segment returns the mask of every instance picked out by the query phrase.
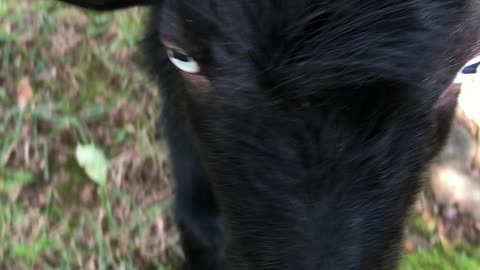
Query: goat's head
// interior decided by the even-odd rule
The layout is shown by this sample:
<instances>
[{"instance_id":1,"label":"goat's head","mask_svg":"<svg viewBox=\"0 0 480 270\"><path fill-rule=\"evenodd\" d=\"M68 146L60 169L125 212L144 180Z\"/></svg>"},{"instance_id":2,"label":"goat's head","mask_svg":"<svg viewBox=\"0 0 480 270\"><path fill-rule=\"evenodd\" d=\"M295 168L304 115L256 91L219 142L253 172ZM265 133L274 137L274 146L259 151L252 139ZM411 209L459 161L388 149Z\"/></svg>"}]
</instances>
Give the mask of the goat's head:
<instances>
[{"instance_id":1,"label":"goat's head","mask_svg":"<svg viewBox=\"0 0 480 270\"><path fill-rule=\"evenodd\" d=\"M450 102L439 102L456 73L471 55L475 22L471 20L475 11L469 1L387 0L263 0L259 1L241 0L103 0L65 0L78 5L104 10L126 7L135 4L152 5L143 49L150 71L160 82L167 106L173 106L190 130L201 160L209 175L226 225L228 266L233 269L387 269L394 265L406 215L420 186L420 178L430 160L439 150L446 136L455 105L455 96Z\"/></svg>"}]
</instances>

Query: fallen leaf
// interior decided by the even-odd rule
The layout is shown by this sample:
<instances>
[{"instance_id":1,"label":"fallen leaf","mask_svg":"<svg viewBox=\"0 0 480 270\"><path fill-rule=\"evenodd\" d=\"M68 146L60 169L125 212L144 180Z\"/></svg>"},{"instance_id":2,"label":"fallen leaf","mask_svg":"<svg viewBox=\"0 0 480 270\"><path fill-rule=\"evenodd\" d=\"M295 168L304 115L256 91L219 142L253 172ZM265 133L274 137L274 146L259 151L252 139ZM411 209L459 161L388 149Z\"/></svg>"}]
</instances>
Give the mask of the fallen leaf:
<instances>
[{"instance_id":1,"label":"fallen leaf","mask_svg":"<svg viewBox=\"0 0 480 270\"><path fill-rule=\"evenodd\" d=\"M17 103L20 108L23 109L33 97L33 92L30 79L30 78L26 76L22 78L18 84L17 89Z\"/></svg>"},{"instance_id":2,"label":"fallen leaf","mask_svg":"<svg viewBox=\"0 0 480 270\"><path fill-rule=\"evenodd\" d=\"M108 161L103 152L94 145L90 144L91 145L77 145L76 150L76 158L78 163L85 171L92 181L96 183L101 186L105 185L107 180L108 166Z\"/></svg>"},{"instance_id":3,"label":"fallen leaf","mask_svg":"<svg viewBox=\"0 0 480 270\"><path fill-rule=\"evenodd\" d=\"M413 252L415 249L415 245L412 240L406 239L408 240L405 240L403 249L404 249L405 252Z\"/></svg>"}]
</instances>

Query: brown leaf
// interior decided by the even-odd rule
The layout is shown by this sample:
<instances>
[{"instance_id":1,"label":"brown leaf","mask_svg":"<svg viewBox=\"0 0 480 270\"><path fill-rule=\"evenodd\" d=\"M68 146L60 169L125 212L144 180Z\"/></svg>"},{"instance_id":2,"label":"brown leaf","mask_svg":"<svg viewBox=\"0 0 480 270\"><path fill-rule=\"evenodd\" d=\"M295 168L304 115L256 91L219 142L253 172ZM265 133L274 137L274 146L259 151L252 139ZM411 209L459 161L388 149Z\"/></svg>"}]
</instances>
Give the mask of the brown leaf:
<instances>
[{"instance_id":1,"label":"brown leaf","mask_svg":"<svg viewBox=\"0 0 480 270\"><path fill-rule=\"evenodd\" d=\"M20 108L23 109L33 97L33 92L30 79L30 78L26 76L22 78L18 84L16 93L17 95L17 103Z\"/></svg>"},{"instance_id":2,"label":"brown leaf","mask_svg":"<svg viewBox=\"0 0 480 270\"><path fill-rule=\"evenodd\" d=\"M405 252L411 252L415 250L415 244L410 240L408 239L404 241L404 246L403 248Z\"/></svg>"}]
</instances>

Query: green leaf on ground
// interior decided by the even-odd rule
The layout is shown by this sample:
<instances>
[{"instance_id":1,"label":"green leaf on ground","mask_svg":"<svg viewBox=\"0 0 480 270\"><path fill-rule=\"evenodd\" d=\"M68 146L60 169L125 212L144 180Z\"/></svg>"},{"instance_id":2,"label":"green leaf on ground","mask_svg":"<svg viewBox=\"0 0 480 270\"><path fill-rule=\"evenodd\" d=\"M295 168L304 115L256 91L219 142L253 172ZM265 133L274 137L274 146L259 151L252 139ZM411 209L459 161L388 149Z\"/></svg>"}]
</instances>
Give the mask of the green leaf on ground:
<instances>
[{"instance_id":1,"label":"green leaf on ground","mask_svg":"<svg viewBox=\"0 0 480 270\"><path fill-rule=\"evenodd\" d=\"M92 181L96 183L101 186L105 185L107 180L108 166L108 161L103 151L98 149L95 145L92 144L88 145L77 145L76 150L76 159L78 163L85 171Z\"/></svg>"}]
</instances>

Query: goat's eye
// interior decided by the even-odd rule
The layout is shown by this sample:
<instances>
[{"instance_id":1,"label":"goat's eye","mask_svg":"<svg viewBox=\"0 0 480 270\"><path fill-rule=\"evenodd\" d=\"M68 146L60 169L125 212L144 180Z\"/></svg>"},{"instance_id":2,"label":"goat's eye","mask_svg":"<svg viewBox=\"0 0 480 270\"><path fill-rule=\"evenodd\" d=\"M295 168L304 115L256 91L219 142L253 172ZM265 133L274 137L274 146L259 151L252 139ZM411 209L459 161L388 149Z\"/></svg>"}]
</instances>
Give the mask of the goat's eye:
<instances>
[{"instance_id":1,"label":"goat's eye","mask_svg":"<svg viewBox=\"0 0 480 270\"><path fill-rule=\"evenodd\" d=\"M190 73L197 73L200 71L200 67L196 60L192 57L184 53L174 49L168 48L167 49L167 54L170 61L179 69L185 72Z\"/></svg>"}]
</instances>

